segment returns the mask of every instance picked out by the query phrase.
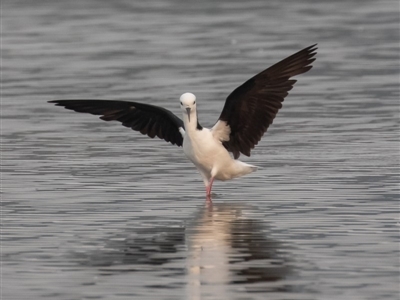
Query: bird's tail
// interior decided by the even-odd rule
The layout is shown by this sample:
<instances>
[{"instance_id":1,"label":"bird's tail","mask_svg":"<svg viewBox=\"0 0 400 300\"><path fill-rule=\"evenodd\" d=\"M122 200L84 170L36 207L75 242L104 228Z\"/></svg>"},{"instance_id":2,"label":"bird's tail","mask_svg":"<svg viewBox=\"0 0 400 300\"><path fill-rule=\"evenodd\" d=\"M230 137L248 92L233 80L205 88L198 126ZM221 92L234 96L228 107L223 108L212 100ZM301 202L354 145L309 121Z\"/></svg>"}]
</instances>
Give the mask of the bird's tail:
<instances>
[{"instance_id":1,"label":"bird's tail","mask_svg":"<svg viewBox=\"0 0 400 300\"><path fill-rule=\"evenodd\" d=\"M240 167L240 172L237 177L239 177L256 171L259 168L256 166L252 165L236 160Z\"/></svg>"}]
</instances>

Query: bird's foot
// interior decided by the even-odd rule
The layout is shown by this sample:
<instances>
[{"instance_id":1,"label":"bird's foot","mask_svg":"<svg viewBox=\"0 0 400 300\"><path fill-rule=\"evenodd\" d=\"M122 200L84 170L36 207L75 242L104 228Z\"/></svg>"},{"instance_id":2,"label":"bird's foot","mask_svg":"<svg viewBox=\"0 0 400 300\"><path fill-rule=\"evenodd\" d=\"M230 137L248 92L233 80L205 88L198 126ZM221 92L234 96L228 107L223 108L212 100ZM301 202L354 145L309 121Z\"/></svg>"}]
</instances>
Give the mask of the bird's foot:
<instances>
[{"instance_id":1,"label":"bird's foot","mask_svg":"<svg viewBox=\"0 0 400 300\"><path fill-rule=\"evenodd\" d=\"M206 203L208 204L212 204L213 203L212 200L211 195L206 195Z\"/></svg>"}]
</instances>

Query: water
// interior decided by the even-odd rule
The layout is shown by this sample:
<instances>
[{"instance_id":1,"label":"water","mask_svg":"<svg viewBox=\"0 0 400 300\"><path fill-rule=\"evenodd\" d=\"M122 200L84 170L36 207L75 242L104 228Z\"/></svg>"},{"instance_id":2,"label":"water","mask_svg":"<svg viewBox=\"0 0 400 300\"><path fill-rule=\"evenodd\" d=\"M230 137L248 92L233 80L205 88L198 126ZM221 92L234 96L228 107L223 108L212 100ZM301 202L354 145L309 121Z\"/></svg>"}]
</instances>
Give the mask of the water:
<instances>
[{"instance_id":1,"label":"water","mask_svg":"<svg viewBox=\"0 0 400 300\"><path fill-rule=\"evenodd\" d=\"M127 1L31 2L5 0L2 8L2 299L350 299L399 299L398 193L399 139L398 132L399 100L399 7L396 1L337 1L331 4L309 1L170 1L132 2ZM183 155L182 149L148 138L114 123L106 123L93 116L74 113L46 103L51 99L85 98L145 101L164 106L179 114L178 97L188 90L197 95L202 126L210 126L215 122L229 92L256 73L292 53L316 42L320 45L315 66L309 73L302 75L273 125L246 162L262 167L259 171L237 180L214 184L214 206L206 205L202 180Z\"/></svg>"}]
</instances>

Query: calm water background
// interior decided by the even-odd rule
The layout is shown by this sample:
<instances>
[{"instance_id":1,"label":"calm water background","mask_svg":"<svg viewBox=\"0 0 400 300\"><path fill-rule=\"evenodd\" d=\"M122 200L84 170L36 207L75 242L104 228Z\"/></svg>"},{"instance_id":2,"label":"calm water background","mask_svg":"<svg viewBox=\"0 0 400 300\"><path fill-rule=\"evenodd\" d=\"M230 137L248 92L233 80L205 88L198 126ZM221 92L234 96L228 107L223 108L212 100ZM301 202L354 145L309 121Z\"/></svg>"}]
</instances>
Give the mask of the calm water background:
<instances>
[{"instance_id":1,"label":"calm water background","mask_svg":"<svg viewBox=\"0 0 400 300\"><path fill-rule=\"evenodd\" d=\"M331 3L316 1L121 1L6 1L2 2L2 264L2 299L399 299L398 181L399 149L399 5L397 1L337 1ZM182 149L141 135L114 123L105 123L90 115L74 113L46 103L51 99L74 98L117 99L149 102L166 107L179 115L178 96L189 90L197 95L202 126L214 125L228 93L245 80L288 55L314 43L319 45L318 57L311 72L297 77L298 82L268 133L246 161L262 167L258 172L234 181L214 184L214 206L206 206L203 183L194 168L184 157Z\"/></svg>"}]
</instances>

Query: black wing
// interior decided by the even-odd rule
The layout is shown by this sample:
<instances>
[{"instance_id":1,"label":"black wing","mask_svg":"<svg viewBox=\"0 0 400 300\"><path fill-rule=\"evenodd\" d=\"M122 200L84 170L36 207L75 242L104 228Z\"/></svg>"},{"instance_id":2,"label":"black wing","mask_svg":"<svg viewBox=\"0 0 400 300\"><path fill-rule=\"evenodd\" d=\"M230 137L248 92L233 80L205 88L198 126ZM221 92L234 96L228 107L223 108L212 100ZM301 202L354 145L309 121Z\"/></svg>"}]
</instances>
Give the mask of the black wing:
<instances>
[{"instance_id":1,"label":"black wing","mask_svg":"<svg viewBox=\"0 0 400 300\"><path fill-rule=\"evenodd\" d=\"M49 102L77 112L89 113L95 115L101 115L100 119L107 121L117 120L121 122L123 126L128 127L152 138L156 136L178 146L182 146L183 140L182 136L179 130L181 126L184 130L184 124L182 120L176 116L170 111L161 107L152 105L133 102L121 101L99 100L54 100Z\"/></svg>"},{"instance_id":2,"label":"black wing","mask_svg":"<svg viewBox=\"0 0 400 300\"><path fill-rule=\"evenodd\" d=\"M227 124L230 128L229 141L224 141L223 144L227 150L233 153L235 159L239 157L241 153L250 157L250 152L260 140L263 135L271 124L277 113L282 106L284 99L297 80L290 80L291 77L304 73L313 68L310 64L314 61L317 48L315 44L304 49L290 56L265 70L253 77L237 88L228 96L221 114L219 120L224 122L217 122L216 126L221 126L220 129Z\"/></svg>"}]
</instances>

